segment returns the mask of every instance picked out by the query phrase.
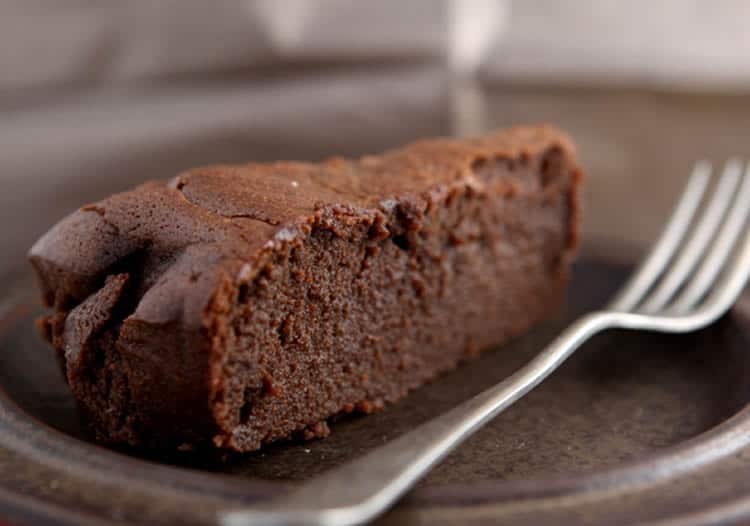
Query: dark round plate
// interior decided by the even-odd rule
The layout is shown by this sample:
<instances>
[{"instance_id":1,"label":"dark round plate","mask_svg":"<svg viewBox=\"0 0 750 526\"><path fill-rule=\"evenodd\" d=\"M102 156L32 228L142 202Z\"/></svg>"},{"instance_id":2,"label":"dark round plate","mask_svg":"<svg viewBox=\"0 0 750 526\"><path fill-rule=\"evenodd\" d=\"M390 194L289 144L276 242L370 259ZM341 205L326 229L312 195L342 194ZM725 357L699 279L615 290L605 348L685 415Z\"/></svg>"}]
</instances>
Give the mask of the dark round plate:
<instances>
[{"instance_id":1,"label":"dark round plate","mask_svg":"<svg viewBox=\"0 0 750 526\"><path fill-rule=\"evenodd\" d=\"M547 381L469 440L440 465L392 511L380 520L384 523L619 524L642 523L703 524L750 520L750 409L744 408L750 399L750 298L746 294L731 314L707 330L684 337L610 331L587 344ZM115 451L96 445L86 436L51 350L37 336L33 319L41 313L28 276L2 282L7 293L0 311L0 517L11 522L43 524L219 524L222 512L279 494L292 484L346 461L436 415L504 377L527 360L579 313L602 305L628 274L628 266L612 264L589 249L575 270L568 303L559 316L506 347L488 352L378 414L335 422L328 440L281 444L253 454L216 458L187 453L158 458L136 451Z\"/></svg>"}]
</instances>

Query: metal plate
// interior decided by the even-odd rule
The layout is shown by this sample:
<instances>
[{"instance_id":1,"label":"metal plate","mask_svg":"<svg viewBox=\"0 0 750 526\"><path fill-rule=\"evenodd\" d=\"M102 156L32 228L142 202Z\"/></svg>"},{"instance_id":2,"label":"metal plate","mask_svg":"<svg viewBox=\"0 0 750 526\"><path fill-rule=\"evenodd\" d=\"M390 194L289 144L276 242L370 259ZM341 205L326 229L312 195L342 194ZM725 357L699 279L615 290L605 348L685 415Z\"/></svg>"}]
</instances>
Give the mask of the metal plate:
<instances>
[{"instance_id":1,"label":"metal plate","mask_svg":"<svg viewBox=\"0 0 750 526\"><path fill-rule=\"evenodd\" d=\"M682 337L614 332L595 338L540 387L461 446L381 522L395 524L476 524L649 523L701 524L750 520L750 408L744 408L750 399L750 298L746 294L733 312L708 330ZM486 353L374 416L345 418L332 426L333 433L327 440L276 445L254 454L211 457L182 454L151 458L139 451L113 451L94 444L87 438L51 350L37 337L33 321L41 311L34 298L35 288L25 276L2 284L7 293L0 316L0 516L11 521L55 524L110 523L123 524L215 524L223 511L277 494L290 485L364 452L439 413L503 378L534 354L577 314L602 304L627 274L628 268L600 256L623 250L611 244L593 244L576 268L568 303L555 319L509 345Z\"/></svg>"}]
</instances>

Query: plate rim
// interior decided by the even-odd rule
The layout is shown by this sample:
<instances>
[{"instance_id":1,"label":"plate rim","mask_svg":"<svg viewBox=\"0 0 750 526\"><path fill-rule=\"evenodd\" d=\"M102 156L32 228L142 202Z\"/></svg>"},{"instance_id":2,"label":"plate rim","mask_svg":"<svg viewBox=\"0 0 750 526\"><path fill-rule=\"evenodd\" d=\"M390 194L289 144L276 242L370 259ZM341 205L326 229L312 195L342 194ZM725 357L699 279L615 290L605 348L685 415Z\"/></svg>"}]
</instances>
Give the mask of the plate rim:
<instances>
[{"instance_id":1,"label":"plate rim","mask_svg":"<svg viewBox=\"0 0 750 526\"><path fill-rule=\"evenodd\" d=\"M750 446L750 402L740 410L719 424L688 439L656 451L651 451L641 457L579 475L558 475L515 480L487 480L470 484L440 483L413 489L400 505L399 510L464 507L503 503L520 499L539 499L576 496L582 493L617 491L662 482L722 460ZM12 399L4 386L0 385L0 445L18 454L43 459L44 466L71 473L90 483L100 480L110 483L122 483L123 479L154 489L163 495L165 487L182 497L194 495L207 487L219 499L248 503L271 496L296 483L265 480L207 472L196 468L168 465L153 460L133 457L92 442L84 441L52 427L28 413ZM629 265L643 249L620 242L596 240L585 240L581 258L598 260L611 265ZM28 272L20 272L27 278L14 280L14 286L0 301L0 332L5 329L19 309L29 308L32 296ZM750 496L720 504L710 513L741 514L743 518L750 517ZM0 506L12 505L14 492L0 481ZM750 291L746 290L738 305L745 317L750 318ZM41 509L57 508L56 504L37 499ZM693 513L695 521L688 516L689 523L700 524L700 516ZM16 496L32 498L16 491ZM66 458L60 459L63 450Z\"/></svg>"}]
</instances>

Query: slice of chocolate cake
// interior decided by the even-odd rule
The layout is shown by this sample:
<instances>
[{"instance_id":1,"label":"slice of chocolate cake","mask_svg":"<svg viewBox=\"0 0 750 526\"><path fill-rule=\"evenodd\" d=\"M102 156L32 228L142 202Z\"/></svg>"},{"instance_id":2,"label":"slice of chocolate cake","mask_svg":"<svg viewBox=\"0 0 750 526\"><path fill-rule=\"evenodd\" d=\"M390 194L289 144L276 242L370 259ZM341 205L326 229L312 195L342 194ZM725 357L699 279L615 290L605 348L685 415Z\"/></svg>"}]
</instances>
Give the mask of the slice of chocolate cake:
<instances>
[{"instance_id":1,"label":"slice of chocolate cake","mask_svg":"<svg viewBox=\"0 0 750 526\"><path fill-rule=\"evenodd\" d=\"M327 435L327 418L342 412L377 410L471 355L519 335L548 313L562 293L577 235L579 171L569 139L551 127L522 127L471 140L429 140L360 160L333 159L319 164L288 162L207 167L186 172L167 182L152 182L80 209L59 223L33 246L30 255L47 304L56 310L39 324L58 352L71 390L100 440L150 447L182 447L206 443L243 452L286 437Z\"/></svg>"}]
</instances>

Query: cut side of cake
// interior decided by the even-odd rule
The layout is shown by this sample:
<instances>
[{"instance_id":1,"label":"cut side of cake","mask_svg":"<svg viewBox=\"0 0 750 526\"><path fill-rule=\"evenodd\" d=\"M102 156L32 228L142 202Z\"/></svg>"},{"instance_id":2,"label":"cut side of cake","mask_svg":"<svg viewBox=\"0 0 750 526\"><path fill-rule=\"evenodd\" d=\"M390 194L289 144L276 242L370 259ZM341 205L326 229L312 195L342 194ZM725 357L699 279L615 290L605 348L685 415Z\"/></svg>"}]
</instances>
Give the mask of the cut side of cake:
<instances>
[{"instance_id":1,"label":"cut side of cake","mask_svg":"<svg viewBox=\"0 0 750 526\"><path fill-rule=\"evenodd\" d=\"M433 139L358 160L336 158L318 164L291 162L198 168L163 182L151 182L78 210L57 224L31 248L30 256L46 304L55 310L39 323L44 335L57 351L72 393L99 440L155 448L186 448L205 445L245 452L280 439L326 436L330 418L341 413L375 411L471 356L521 334L550 313L562 296L577 239L580 172L570 139L552 127L536 126L515 128L469 140Z\"/></svg>"}]
</instances>

